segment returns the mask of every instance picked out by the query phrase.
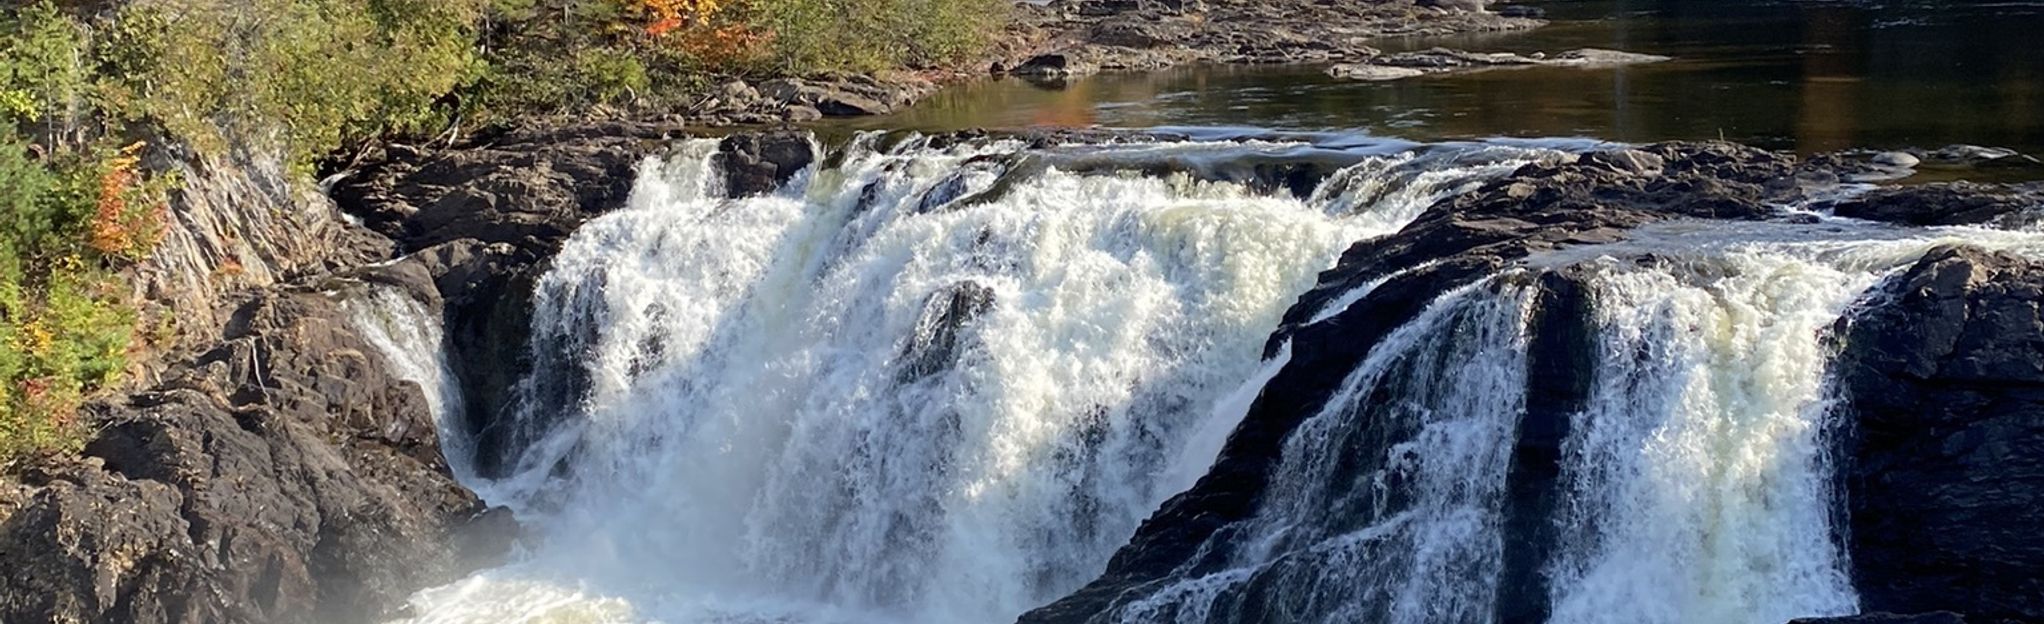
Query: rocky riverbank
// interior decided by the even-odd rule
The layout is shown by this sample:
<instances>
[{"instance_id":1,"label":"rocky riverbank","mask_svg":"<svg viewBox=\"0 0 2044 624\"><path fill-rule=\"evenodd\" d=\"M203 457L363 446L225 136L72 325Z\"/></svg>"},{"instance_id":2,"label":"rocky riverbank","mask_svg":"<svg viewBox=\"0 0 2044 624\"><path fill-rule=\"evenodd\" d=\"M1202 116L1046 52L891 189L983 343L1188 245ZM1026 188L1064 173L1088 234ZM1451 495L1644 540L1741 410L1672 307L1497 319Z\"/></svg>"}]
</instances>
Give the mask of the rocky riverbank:
<instances>
[{"instance_id":1,"label":"rocky riverbank","mask_svg":"<svg viewBox=\"0 0 2044 624\"><path fill-rule=\"evenodd\" d=\"M1545 23L1535 18L1502 15L1482 10L1479 3L1427 2L1259 2L1244 0L1062 0L1041 5L1023 5L1011 31L1007 57L995 63L993 71L1038 76L1066 76L1113 70L1151 70L1194 62L1250 64L1351 62L1377 56L1380 52L1368 44L1382 38L1530 29Z\"/></svg>"},{"instance_id":2,"label":"rocky riverbank","mask_svg":"<svg viewBox=\"0 0 2044 624\"><path fill-rule=\"evenodd\" d=\"M1302 0L1061 0L1043 4L1021 3L985 58L945 70L921 73L885 72L874 75L833 75L753 81L730 79L707 90L686 110L670 112L667 119L713 126L813 121L821 118L883 115L897 111L933 93L942 84L1009 74L1039 79L1068 77L1107 71L1146 71L1193 63L1262 64L1301 63L1344 63L1343 67L1428 68L1427 72L1537 64L1577 66L1648 62L1659 58L1601 50L1573 51L1542 58L1449 51L1436 54L1386 55L1368 44L1376 39L1531 29L1546 23L1525 11L1487 11L1472 3L1397 0L1331 3Z\"/></svg>"}]
</instances>

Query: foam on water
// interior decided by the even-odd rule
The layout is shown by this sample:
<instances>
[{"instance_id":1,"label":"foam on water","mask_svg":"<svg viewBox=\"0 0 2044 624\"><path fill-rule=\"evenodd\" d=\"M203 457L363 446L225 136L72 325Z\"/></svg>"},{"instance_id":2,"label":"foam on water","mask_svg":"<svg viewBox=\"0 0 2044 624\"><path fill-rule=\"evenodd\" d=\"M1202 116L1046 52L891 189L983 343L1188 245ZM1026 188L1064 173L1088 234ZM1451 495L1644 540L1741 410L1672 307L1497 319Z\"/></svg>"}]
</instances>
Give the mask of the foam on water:
<instances>
[{"instance_id":1,"label":"foam on water","mask_svg":"<svg viewBox=\"0 0 2044 624\"><path fill-rule=\"evenodd\" d=\"M538 285L533 331L539 370L521 385L517 473L490 486L539 536L523 561L415 597L416 622L1000 622L1089 581L1152 508L1202 473L1275 364L1258 361L1263 343L1287 307L1353 241L1393 231L1439 197L1554 151L1489 147L1376 159L1335 180L1386 176L1386 183L1323 189L1308 201L1180 175L1160 177L1013 167L1033 150L1010 140L940 146L914 139L882 151L867 137L774 195L726 201L717 187L715 142L698 140L645 164L629 206L578 229ZM1096 160L1124 148L1147 158L1288 149L1278 144L1188 142L1087 148Z\"/></svg>"}]
</instances>

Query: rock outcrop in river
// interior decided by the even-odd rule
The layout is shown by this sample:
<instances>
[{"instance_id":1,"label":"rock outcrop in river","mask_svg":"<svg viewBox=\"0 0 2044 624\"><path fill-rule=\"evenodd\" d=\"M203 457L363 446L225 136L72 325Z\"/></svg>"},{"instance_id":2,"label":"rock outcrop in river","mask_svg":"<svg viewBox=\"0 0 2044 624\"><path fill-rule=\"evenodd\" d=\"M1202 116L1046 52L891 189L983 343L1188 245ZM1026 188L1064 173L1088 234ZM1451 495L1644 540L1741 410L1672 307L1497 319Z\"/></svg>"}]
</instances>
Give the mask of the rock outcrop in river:
<instances>
[{"instance_id":1,"label":"rock outcrop in river","mask_svg":"<svg viewBox=\"0 0 2044 624\"><path fill-rule=\"evenodd\" d=\"M2044 505L2044 353L2044 263L1966 246L1935 251L1886 285L1865 308L1847 320L1838 375L1856 417L1842 447L1852 462L1845 472L1853 570L1867 609L1892 612L1957 611L1984 621L2037 619L2044 609L2044 542L2037 510Z\"/></svg>"},{"instance_id":2,"label":"rock outcrop in river","mask_svg":"<svg viewBox=\"0 0 2044 624\"><path fill-rule=\"evenodd\" d=\"M1527 29L1544 23L1534 18L1504 16L1483 11L1473 3L1413 2L1405 0L1346 2L1215 0L1064 0L1041 5L1021 4L1010 44L1012 58L995 66L997 72L1053 76L1086 74L1104 70L1150 70L1193 62L1258 64L1355 61L1379 54L1368 42L1379 38Z\"/></svg>"},{"instance_id":3,"label":"rock outcrop in river","mask_svg":"<svg viewBox=\"0 0 2044 624\"><path fill-rule=\"evenodd\" d=\"M440 299L423 273L392 267L274 274L275 283L248 291L225 286L219 301L196 296L178 302L189 349L164 356L147 388L94 406L94 428L81 459L35 470L15 490L0 492L0 620L11 622L349 622L380 618L420 586L450 580L505 553L513 530L502 511L492 512L453 478L443 457L426 388L399 376L389 355L366 340L345 301L369 288L388 288L436 313ZM178 206L183 223L229 224L220 229L180 234L196 241L214 234L319 256L321 240L371 240L375 235L358 230L332 239L315 237L350 228L337 220L306 230L290 228L282 217L257 222L214 210L229 205L188 199ZM345 262L353 247L325 247L330 259ZM310 211L305 219L333 218Z\"/></svg>"}]
</instances>

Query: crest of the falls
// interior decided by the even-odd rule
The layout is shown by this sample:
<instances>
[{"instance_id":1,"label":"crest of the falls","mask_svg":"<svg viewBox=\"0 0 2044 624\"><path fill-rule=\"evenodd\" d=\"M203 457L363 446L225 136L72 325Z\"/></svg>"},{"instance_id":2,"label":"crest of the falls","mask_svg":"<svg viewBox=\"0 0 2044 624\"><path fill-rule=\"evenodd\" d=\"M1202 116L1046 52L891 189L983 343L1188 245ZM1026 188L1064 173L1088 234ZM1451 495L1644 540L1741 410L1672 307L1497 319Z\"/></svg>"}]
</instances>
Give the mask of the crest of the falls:
<instances>
[{"instance_id":1,"label":"crest of the falls","mask_svg":"<svg viewBox=\"0 0 2044 624\"><path fill-rule=\"evenodd\" d=\"M881 150L866 136L772 195L728 200L719 191L715 141L693 141L645 165L629 206L578 229L538 284L532 330L537 371L521 385L519 471L487 488L520 509L537 539L525 560L416 597L417 622L589 621L1000 622L1087 582L1155 506L1201 473L1274 365L1259 362L1263 343L1295 298L1352 242L1394 230L1439 199L1554 151L1475 144L1386 152L1362 159L1305 199L1191 175L1064 170L1057 150L997 139L938 145L915 138ZM1089 161L1161 158L1206 161L1297 146L1191 141L1084 147Z\"/></svg>"}]
</instances>

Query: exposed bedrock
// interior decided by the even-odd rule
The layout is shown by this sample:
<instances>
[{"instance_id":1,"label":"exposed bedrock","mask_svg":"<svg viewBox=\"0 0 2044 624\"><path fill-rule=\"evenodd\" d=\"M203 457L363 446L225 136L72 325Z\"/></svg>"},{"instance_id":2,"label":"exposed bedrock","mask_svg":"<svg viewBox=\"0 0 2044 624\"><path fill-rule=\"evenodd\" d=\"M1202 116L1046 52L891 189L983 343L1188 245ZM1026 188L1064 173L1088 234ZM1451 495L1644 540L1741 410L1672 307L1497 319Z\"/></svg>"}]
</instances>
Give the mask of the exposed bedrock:
<instances>
[{"instance_id":1,"label":"exposed bedrock","mask_svg":"<svg viewBox=\"0 0 2044 624\"><path fill-rule=\"evenodd\" d=\"M1838 379L1850 400L1852 419L1843 447L1853 573L1866 609L1907 614L1948 609L1978 621L2044 621L2044 517L2036 512L2044 506L2044 264L1967 246L1936 250L1888 283L1844 323L1845 349L1836 365Z\"/></svg>"},{"instance_id":2,"label":"exposed bedrock","mask_svg":"<svg viewBox=\"0 0 2044 624\"><path fill-rule=\"evenodd\" d=\"M217 346L170 365L161 386L99 408L101 427L86 445L84 462L31 475L29 483L40 488L0 525L0 620L12 622L351 622L380 620L419 587L451 580L506 553L513 531L503 511L492 512L452 478L441 457L429 403L419 385L394 377L392 365L359 335L335 295L308 291L263 292L232 311ZM327 285L339 293L367 286L347 279ZM385 283L424 279L414 274L378 276ZM406 292L431 292L415 282Z\"/></svg>"},{"instance_id":3,"label":"exposed bedrock","mask_svg":"<svg viewBox=\"0 0 2044 624\"><path fill-rule=\"evenodd\" d=\"M1110 70L1148 70L1195 62L1244 63L1250 64L1354 61L1378 55L1368 42L1383 38L1529 29L1544 23L1519 11L1510 16L1483 11L1479 0L1431 1L1396 0L1357 2L1210 0L1202 1L1062 0L1056 2L1019 4L1002 59L991 69L1028 76L1061 77Z\"/></svg>"},{"instance_id":4,"label":"exposed bedrock","mask_svg":"<svg viewBox=\"0 0 2044 624\"><path fill-rule=\"evenodd\" d=\"M1911 225L1932 226L1982 224L2014 228L2036 223L2044 209L2044 184L2035 183L2015 186L1957 182L1881 188L1829 205L1833 212L1840 216Z\"/></svg>"}]
</instances>

